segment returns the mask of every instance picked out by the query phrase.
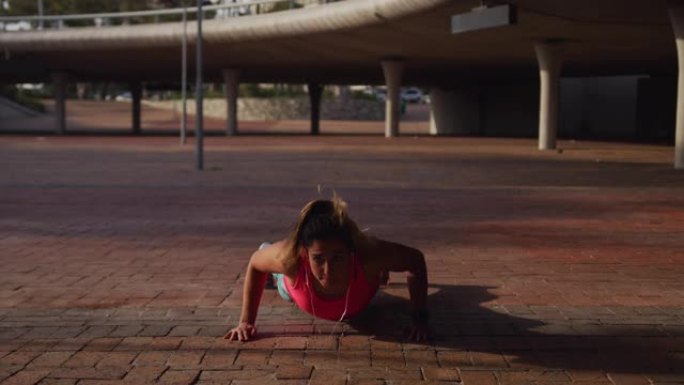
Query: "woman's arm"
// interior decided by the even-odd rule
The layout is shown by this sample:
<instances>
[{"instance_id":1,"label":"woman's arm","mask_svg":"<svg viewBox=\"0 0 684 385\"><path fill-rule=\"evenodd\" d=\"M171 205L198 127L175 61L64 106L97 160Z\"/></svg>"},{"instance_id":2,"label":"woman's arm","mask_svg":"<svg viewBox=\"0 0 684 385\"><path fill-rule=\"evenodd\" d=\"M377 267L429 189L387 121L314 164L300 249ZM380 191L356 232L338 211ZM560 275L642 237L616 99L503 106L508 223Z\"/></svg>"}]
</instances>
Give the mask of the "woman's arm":
<instances>
[{"instance_id":1,"label":"woman's arm","mask_svg":"<svg viewBox=\"0 0 684 385\"><path fill-rule=\"evenodd\" d=\"M281 273L286 274L284 266L278 257L283 245L282 241L255 252L251 257L246 270L245 279L243 289L243 300L242 309L238 326L230 330L224 337L225 339L245 341L250 339L255 336L257 331L255 325L258 309L265 285L266 279L270 273Z\"/></svg>"},{"instance_id":2,"label":"woman's arm","mask_svg":"<svg viewBox=\"0 0 684 385\"><path fill-rule=\"evenodd\" d=\"M410 337L411 339L422 340L428 338L428 327L429 313L427 307L427 291L428 285L427 270L424 256L420 250L397 243L378 240L374 256L378 264L376 267L382 270L407 273L407 281L410 297L413 325Z\"/></svg>"}]
</instances>

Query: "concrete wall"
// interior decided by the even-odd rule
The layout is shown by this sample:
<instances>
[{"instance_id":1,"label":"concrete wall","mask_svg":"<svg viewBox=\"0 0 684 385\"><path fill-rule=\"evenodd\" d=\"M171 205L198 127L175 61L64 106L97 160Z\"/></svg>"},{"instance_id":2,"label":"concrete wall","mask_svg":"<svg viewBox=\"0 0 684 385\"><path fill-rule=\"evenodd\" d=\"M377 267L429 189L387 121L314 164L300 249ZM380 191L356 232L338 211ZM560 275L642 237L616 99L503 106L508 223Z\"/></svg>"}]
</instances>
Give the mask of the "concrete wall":
<instances>
[{"instance_id":1,"label":"concrete wall","mask_svg":"<svg viewBox=\"0 0 684 385\"><path fill-rule=\"evenodd\" d=\"M633 76L623 76L621 77L565 78L561 79L560 118L559 131L560 137L608 139L630 139L636 137L637 127L638 81L643 77Z\"/></svg>"},{"instance_id":2,"label":"concrete wall","mask_svg":"<svg viewBox=\"0 0 684 385\"><path fill-rule=\"evenodd\" d=\"M256 120L305 120L310 118L310 104L308 96L298 98L238 98L238 119L243 121ZM339 99L323 99L321 107L321 119L332 120L384 120L384 103L379 101L350 99L346 101ZM205 116L225 119L227 108L225 99L205 99L203 104ZM179 100L171 101L145 101L144 103L157 108L172 109L180 113L182 107ZM194 100L190 100L187 104L188 114L194 114L195 108Z\"/></svg>"},{"instance_id":3,"label":"concrete wall","mask_svg":"<svg viewBox=\"0 0 684 385\"><path fill-rule=\"evenodd\" d=\"M657 141L674 141L676 110L677 88L677 77L649 77L638 79L638 100L637 104L636 133L637 138L642 140Z\"/></svg>"},{"instance_id":4,"label":"concrete wall","mask_svg":"<svg viewBox=\"0 0 684 385\"><path fill-rule=\"evenodd\" d=\"M674 126L676 91L676 78L652 78L644 76L619 76L615 77L562 78L560 89L559 138L643 140L670 140L674 134ZM432 133L443 134L518 137L538 137L539 84L537 79L524 81L485 85L455 90L439 91L433 100L436 124L442 123L442 129ZM442 105L448 101L448 106Z\"/></svg>"},{"instance_id":5,"label":"concrete wall","mask_svg":"<svg viewBox=\"0 0 684 385\"><path fill-rule=\"evenodd\" d=\"M481 105L483 116L481 120L482 124L481 133L486 136L529 137L536 137L538 132L538 121L539 87L538 83L533 81L489 85L482 88Z\"/></svg>"}]
</instances>

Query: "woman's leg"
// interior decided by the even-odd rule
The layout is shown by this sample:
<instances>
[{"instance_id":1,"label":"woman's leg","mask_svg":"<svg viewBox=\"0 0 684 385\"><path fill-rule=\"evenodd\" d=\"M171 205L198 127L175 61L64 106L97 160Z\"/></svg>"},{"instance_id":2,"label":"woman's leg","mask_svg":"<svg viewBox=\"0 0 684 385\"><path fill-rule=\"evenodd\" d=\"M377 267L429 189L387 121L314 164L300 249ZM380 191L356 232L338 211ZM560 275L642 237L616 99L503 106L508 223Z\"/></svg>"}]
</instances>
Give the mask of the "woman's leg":
<instances>
[{"instance_id":1,"label":"woman's leg","mask_svg":"<svg viewBox=\"0 0 684 385\"><path fill-rule=\"evenodd\" d=\"M285 276L283 274L279 274L275 273L273 276L275 280L279 295L286 301L288 302L292 302L292 300L288 293L284 283Z\"/></svg>"}]
</instances>

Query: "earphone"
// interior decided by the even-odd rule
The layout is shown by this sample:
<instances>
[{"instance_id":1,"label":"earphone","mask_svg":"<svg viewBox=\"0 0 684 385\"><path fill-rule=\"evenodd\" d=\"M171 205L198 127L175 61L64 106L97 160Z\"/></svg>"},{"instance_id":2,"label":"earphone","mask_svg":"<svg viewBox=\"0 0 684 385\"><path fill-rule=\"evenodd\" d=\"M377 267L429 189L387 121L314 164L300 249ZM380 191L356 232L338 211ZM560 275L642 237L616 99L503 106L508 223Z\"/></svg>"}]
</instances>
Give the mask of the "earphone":
<instances>
[{"instance_id":1,"label":"earphone","mask_svg":"<svg viewBox=\"0 0 684 385\"><path fill-rule=\"evenodd\" d=\"M343 320L346 315L348 311L349 297L351 285L351 274L353 274L354 268L354 258L352 257L351 265L351 270L347 286L345 297L345 305L344 310L340 318L336 321L338 325ZM313 297L314 293L309 278L309 273L310 269L308 267L305 271L305 282L308 290L312 314L316 317L316 315ZM330 334L331 335L335 332L336 326Z\"/></svg>"}]
</instances>

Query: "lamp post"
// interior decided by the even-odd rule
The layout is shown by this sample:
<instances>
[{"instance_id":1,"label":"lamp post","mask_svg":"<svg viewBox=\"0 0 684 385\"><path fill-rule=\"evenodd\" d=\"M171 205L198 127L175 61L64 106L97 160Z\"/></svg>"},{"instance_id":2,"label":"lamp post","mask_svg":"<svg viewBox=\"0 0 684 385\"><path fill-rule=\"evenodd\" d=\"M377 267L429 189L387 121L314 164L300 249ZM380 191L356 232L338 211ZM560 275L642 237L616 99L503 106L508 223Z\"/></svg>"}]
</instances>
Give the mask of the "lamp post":
<instances>
[{"instance_id":1,"label":"lamp post","mask_svg":"<svg viewBox=\"0 0 684 385\"><path fill-rule=\"evenodd\" d=\"M44 13L43 0L38 0L37 2L38 14L40 17L38 24L38 29L41 30L42 30L44 26L44 22L42 18L44 15Z\"/></svg>"},{"instance_id":2,"label":"lamp post","mask_svg":"<svg viewBox=\"0 0 684 385\"><path fill-rule=\"evenodd\" d=\"M182 50L182 75L181 73L182 114L180 132L180 139L181 145L186 144L187 116L187 8L185 2L183 4L183 27Z\"/></svg>"},{"instance_id":3,"label":"lamp post","mask_svg":"<svg viewBox=\"0 0 684 385\"><path fill-rule=\"evenodd\" d=\"M196 166L197 170L203 170L203 104L202 69L203 65L202 58L202 23L203 15L202 10L203 0L197 0L197 21L196 54L196 130Z\"/></svg>"}]
</instances>

